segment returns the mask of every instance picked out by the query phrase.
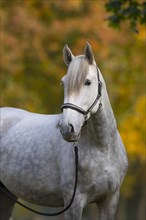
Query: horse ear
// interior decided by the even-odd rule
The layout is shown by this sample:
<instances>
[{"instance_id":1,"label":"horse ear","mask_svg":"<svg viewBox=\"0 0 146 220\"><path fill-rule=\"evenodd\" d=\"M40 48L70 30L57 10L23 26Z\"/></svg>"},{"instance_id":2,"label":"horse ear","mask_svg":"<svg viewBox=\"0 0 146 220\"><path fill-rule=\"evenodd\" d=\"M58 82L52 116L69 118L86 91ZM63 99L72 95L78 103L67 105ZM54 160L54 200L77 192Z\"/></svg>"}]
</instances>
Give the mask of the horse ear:
<instances>
[{"instance_id":1,"label":"horse ear","mask_svg":"<svg viewBox=\"0 0 146 220\"><path fill-rule=\"evenodd\" d=\"M74 56L73 55L67 44L66 44L63 49L63 56L65 64L68 66L72 60Z\"/></svg>"},{"instance_id":2,"label":"horse ear","mask_svg":"<svg viewBox=\"0 0 146 220\"><path fill-rule=\"evenodd\" d=\"M91 45L87 42L86 41L85 51L84 52L85 56L87 59L90 65L91 64L95 63L94 57Z\"/></svg>"}]
</instances>

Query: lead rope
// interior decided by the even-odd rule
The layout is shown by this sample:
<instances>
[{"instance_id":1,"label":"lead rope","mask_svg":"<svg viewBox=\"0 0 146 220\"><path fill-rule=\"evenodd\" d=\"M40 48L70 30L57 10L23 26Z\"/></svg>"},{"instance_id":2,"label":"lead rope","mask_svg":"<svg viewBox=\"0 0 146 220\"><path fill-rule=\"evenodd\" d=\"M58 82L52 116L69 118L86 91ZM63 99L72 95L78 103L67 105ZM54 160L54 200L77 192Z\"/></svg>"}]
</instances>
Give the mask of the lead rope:
<instances>
[{"instance_id":1,"label":"lead rope","mask_svg":"<svg viewBox=\"0 0 146 220\"><path fill-rule=\"evenodd\" d=\"M68 210L71 206L74 200L77 186L78 178L78 146L76 142L74 144L75 160L75 182L74 189L70 203L62 210L55 213L46 213L40 212L36 210L32 209L20 202L15 199L14 196L4 189L4 187L0 186L0 188L3 192L5 194L16 203L28 210L34 213L44 216L56 216L61 214Z\"/></svg>"}]
</instances>

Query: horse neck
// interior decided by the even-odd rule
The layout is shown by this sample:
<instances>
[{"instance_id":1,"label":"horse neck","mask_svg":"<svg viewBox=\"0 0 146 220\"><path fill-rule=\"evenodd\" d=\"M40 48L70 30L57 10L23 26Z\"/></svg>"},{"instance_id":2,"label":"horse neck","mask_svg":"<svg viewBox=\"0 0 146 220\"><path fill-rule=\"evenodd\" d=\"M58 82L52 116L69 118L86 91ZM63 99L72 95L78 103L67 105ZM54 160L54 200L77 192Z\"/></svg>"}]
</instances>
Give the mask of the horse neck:
<instances>
[{"instance_id":1,"label":"horse neck","mask_svg":"<svg viewBox=\"0 0 146 220\"><path fill-rule=\"evenodd\" d=\"M117 133L116 130L117 130L116 126L116 122L114 116L109 100L107 92L105 83L101 75L100 78L102 82L102 106L96 114L91 116L86 127L83 130L83 134L85 138L86 136L85 140L92 146L97 146L103 150L107 149L114 140L114 137L116 141L116 137Z\"/></svg>"}]
</instances>

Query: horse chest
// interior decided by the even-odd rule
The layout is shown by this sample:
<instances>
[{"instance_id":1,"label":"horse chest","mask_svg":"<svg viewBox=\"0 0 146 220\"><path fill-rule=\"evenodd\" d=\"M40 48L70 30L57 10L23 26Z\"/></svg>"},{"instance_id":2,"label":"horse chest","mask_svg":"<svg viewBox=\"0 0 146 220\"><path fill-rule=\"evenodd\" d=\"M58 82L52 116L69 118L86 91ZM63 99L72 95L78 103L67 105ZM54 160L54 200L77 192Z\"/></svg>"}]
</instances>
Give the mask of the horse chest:
<instances>
[{"instance_id":1,"label":"horse chest","mask_svg":"<svg viewBox=\"0 0 146 220\"><path fill-rule=\"evenodd\" d=\"M105 161L99 160L97 163L95 160L91 159L89 161L85 163L85 161L80 163L79 168L79 181L81 193L87 193L88 201L91 202L95 201L99 199L112 193L116 190L119 182L119 179L116 170L113 169L110 165L106 165Z\"/></svg>"}]
</instances>

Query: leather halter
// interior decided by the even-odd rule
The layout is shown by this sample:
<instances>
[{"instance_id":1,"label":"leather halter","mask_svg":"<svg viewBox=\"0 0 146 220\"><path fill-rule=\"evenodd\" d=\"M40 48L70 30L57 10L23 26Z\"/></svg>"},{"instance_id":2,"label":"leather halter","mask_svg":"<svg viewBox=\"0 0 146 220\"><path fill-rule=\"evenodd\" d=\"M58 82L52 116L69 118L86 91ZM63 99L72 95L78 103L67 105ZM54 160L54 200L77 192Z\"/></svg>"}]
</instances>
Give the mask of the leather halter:
<instances>
[{"instance_id":1,"label":"leather halter","mask_svg":"<svg viewBox=\"0 0 146 220\"><path fill-rule=\"evenodd\" d=\"M100 80L98 68L97 70L98 86L98 93L96 98L92 105L86 110L85 110L78 106L74 104L70 103L66 103L61 106L61 110L63 113L63 109L67 109L68 108L75 110L84 115L85 121L87 120L87 116L88 114L94 107L97 103L101 97L102 83ZM100 102L98 110L101 108L102 104Z\"/></svg>"}]
</instances>

